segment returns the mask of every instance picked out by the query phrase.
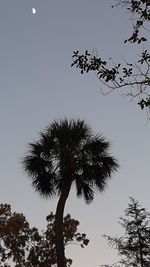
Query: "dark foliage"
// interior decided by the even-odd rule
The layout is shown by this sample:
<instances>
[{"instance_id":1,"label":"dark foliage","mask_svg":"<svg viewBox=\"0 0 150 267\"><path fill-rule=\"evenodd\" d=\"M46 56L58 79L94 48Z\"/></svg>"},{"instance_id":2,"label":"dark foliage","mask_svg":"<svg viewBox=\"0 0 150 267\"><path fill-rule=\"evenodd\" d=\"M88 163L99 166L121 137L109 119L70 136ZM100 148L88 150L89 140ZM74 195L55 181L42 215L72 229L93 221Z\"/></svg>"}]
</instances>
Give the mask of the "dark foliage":
<instances>
[{"instance_id":1,"label":"dark foliage","mask_svg":"<svg viewBox=\"0 0 150 267\"><path fill-rule=\"evenodd\" d=\"M23 214L17 213L11 211L11 206L7 204L0 204L0 267L10 267L13 262L15 267L51 267L52 265L57 263L56 255L55 236L54 227L55 215L52 213L46 217L47 223L47 228L41 232L35 227L31 228L29 224ZM77 229L79 225L78 221L74 219L68 214L68 215L64 217L63 224L64 242L64 246L74 244L78 244L83 248L88 245L89 241L86 236L86 234L77 232ZM66 264L68 267L72 263L72 259L66 259Z\"/></svg>"},{"instance_id":2,"label":"dark foliage","mask_svg":"<svg viewBox=\"0 0 150 267\"><path fill-rule=\"evenodd\" d=\"M58 122L56 121L49 125L45 131L40 134L40 138L37 142L30 144L30 151L23 161L24 169L32 178L33 187L44 196L52 197L56 195L60 195L62 191L70 182L76 184L77 194L80 198L83 196L86 202L89 203L93 200L95 189L103 191L112 173L117 170L118 166L117 162L109 153L110 144L102 136L94 135L90 127L83 121L78 120L76 121L73 120L69 121L66 120Z\"/></svg>"}]
</instances>

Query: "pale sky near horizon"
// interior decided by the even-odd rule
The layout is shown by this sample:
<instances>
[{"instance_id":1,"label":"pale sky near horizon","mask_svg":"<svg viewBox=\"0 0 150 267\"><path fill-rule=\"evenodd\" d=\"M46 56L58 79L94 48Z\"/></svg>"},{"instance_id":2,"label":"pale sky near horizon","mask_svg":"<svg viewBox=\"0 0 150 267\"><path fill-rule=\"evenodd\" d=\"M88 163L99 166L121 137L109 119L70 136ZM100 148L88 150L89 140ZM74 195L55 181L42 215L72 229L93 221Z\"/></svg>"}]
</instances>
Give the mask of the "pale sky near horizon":
<instances>
[{"instance_id":1,"label":"pale sky near horizon","mask_svg":"<svg viewBox=\"0 0 150 267\"><path fill-rule=\"evenodd\" d=\"M149 190L150 186L149 173L149 157L150 145L149 138L150 122L147 122L146 114L136 104L126 97L122 97L119 91L104 97L101 93L99 80L93 74L81 75L79 71L70 67L72 61L71 57L74 50L83 50L97 51L102 58L112 58L117 61L125 59L133 59L137 55L136 46L124 45L123 41L129 36L130 23L128 14L121 8L110 8L114 1L108 0L78 0L74 1L66 0L0 0L0 119L1 123L0 154L1 169L0 182L0 203L10 203L13 210L24 214L31 224L43 229L45 225L45 218L49 212L55 211L57 200L42 199L33 189L30 185L30 180L23 171L21 164L21 159L28 150L28 144L38 138L38 133L55 119L68 118L78 118L85 119L96 133L103 134L112 144L112 153L118 160L120 164L119 172L113 176L103 194L96 194L94 202L90 205L86 205L83 200L77 199L73 189L67 202L65 214L70 213L72 217L80 221L79 232L85 232L90 240L89 246L83 249L74 245L67 249L67 256L73 259L73 267L97 267L101 264L112 263L116 258L115 252L108 247L107 242L103 239L102 234L115 235L121 233L121 229L117 222L119 217L123 214L123 210L127 207L130 196L135 197L146 208L150 210L150 203ZM32 15L32 8L37 10L36 14Z\"/></svg>"}]
</instances>

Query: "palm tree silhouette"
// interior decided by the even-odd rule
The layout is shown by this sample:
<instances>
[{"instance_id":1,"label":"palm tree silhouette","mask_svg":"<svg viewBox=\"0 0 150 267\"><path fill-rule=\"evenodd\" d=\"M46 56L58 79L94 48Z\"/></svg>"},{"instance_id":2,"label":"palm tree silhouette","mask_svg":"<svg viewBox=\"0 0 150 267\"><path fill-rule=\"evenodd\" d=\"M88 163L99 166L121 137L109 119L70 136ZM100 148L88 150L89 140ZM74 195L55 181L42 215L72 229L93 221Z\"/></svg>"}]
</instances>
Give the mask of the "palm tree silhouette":
<instances>
[{"instance_id":1,"label":"palm tree silhouette","mask_svg":"<svg viewBox=\"0 0 150 267\"><path fill-rule=\"evenodd\" d=\"M85 199L86 203L90 203L94 198L95 189L101 192L105 189L106 184L112 173L118 169L118 163L109 153L110 144L101 136L95 135L89 126L82 120L69 120L65 119L60 121L55 121L50 124L44 132L41 132L39 141L30 144L30 149L27 155L23 159L23 166L25 170L32 179L32 184L36 191L37 191L42 195L48 197L58 196L59 198L56 210L55 221L55 235L57 259L58 267L66 267L64 248L63 233L63 217L65 204L70 192L71 187L74 183L76 186L77 196Z\"/></svg>"}]
</instances>

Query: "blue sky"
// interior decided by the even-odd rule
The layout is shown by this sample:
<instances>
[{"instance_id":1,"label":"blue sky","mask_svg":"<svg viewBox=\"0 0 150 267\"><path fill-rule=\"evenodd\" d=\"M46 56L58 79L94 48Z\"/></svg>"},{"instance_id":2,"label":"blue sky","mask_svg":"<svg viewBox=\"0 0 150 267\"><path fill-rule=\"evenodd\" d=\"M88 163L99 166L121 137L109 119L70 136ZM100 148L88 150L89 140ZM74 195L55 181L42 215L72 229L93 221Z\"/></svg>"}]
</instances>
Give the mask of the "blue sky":
<instances>
[{"instance_id":1,"label":"blue sky","mask_svg":"<svg viewBox=\"0 0 150 267\"><path fill-rule=\"evenodd\" d=\"M128 98L121 96L122 91L103 97L101 93L101 86L94 74L82 75L77 70L70 67L72 61L71 57L74 50L83 50L97 51L101 57L107 59L111 57L116 61L127 59L133 60L137 56L136 47L129 44L124 46L123 42L129 35L130 24L128 14L121 8L111 9L112 0L78 0L74 1L66 0L61 1L55 0L0 0L0 111L1 131L0 146L1 150L0 157L1 166L0 183L0 203L10 203L14 211L23 212L31 224L41 228L45 226L45 218L48 213L55 210L57 199L51 200L42 199L30 186L30 180L23 171L21 164L21 159L27 151L29 142L36 140L39 132L55 119L68 118L78 118L85 119L91 126L95 132L103 134L112 144L112 152L119 161L120 167L118 174L114 175L103 194L97 194L94 201L91 205L86 205L83 200L76 199L74 188L66 205L65 213L69 213L76 219L80 221L80 231L86 233L90 240L89 246L84 249L74 246L67 248L67 255L73 259L73 267L97 267L101 264L114 262L116 255L107 245L106 241L102 238L102 234L120 234L120 228L117 221L128 204L129 196L137 198L144 207L149 208L149 190L150 186L149 175L149 153L150 149L149 136L150 125L147 121L146 114L140 110L138 106ZM32 6L37 9L36 15L32 15Z\"/></svg>"}]
</instances>

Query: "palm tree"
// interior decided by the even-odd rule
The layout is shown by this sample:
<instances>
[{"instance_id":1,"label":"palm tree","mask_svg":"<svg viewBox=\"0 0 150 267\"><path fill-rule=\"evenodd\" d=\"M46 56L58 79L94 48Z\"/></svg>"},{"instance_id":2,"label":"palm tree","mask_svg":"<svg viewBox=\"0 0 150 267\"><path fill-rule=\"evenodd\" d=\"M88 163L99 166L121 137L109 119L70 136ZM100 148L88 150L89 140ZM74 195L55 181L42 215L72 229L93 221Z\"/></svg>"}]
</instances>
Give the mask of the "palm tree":
<instances>
[{"instance_id":1,"label":"palm tree","mask_svg":"<svg viewBox=\"0 0 150 267\"><path fill-rule=\"evenodd\" d=\"M90 127L82 120L69 120L65 119L61 121L55 121L49 125L45 131L41 132L39 141L30 144L30 149L28 154L23 159L23 165L25 170L32 179L32 184L36 191L37 191L42 195L46 197L54 197L56 194L59 198L56 210L55 221L55 234L56 248L58 267L66 267L65 259L63 233L63 217L65 204L70 192L72 184L76 185L77 196L85 199L86 203L90 203L94 198L95 189L101 192L105 189L106 184L112 173L118 169L118 163L109 153L110 144L102 136L94 135Z\"/></svg>"}]
</instances>

